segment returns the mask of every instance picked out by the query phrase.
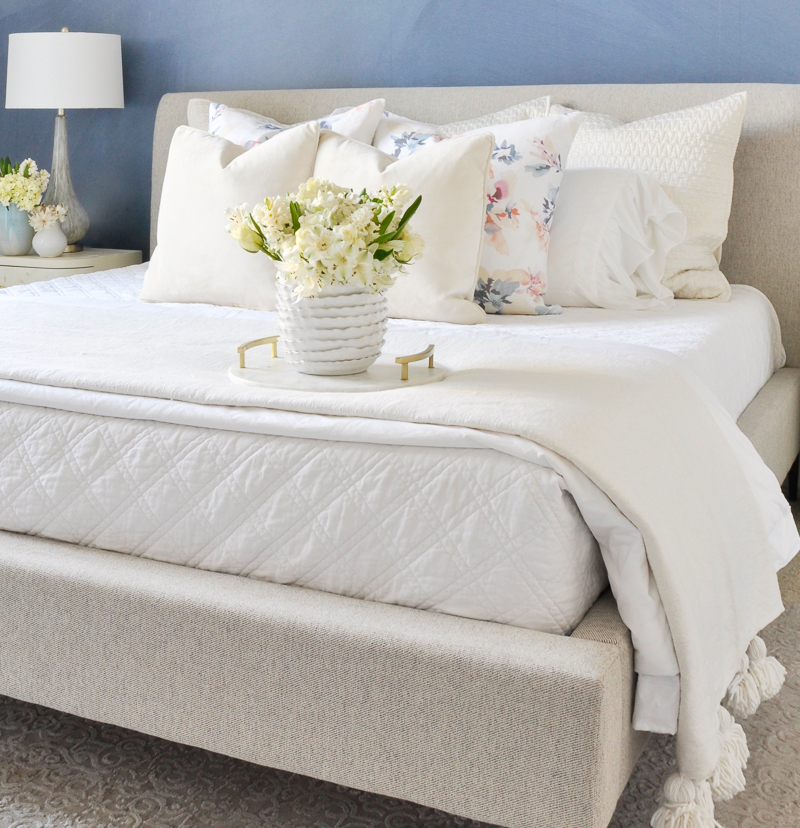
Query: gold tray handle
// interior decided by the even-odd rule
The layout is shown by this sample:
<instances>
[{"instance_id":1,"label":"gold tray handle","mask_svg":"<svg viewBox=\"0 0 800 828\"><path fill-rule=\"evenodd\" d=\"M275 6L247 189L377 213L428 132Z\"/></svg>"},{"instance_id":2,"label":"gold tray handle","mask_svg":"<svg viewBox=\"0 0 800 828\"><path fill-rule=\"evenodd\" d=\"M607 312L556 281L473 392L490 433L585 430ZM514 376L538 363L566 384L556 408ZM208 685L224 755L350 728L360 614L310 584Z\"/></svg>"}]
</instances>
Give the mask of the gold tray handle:
<instances>
[{"instance_id":1,"label":"gold tray handle","mask_svg":"<svg viewBox=\"0 0 800 828\"><path fill-rule=\"evenodd\" d=\"M434 367L434 346L432 343L423 351L414 355L398 357L394 361L401 366L401 381L408 381L409 377L409 371L408 367L409 363L416 362L428 358L428 368L431 369Z\"/></svg>"},{"instance_id":2,"label":"gold tray handle","mask_svg":"<svg viewBox=\"0 0 800 828\"><path fill-rule=\"evenodd\" d=\"M259 346L269 344L271 347L271 358L277 358L277 343L280 337L277 335L250 341L238 347L239 359L239 365L240 369L245 369L245 352L250 349Z\"/></svg>"}]
</instances>

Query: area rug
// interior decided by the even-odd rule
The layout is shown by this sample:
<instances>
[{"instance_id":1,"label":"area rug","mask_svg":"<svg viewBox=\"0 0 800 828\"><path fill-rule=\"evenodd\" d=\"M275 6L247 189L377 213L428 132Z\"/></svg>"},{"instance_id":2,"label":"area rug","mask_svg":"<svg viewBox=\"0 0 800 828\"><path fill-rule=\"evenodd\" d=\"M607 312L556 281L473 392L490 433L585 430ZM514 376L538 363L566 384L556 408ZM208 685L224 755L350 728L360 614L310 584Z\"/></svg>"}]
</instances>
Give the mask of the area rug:
<instances>
[{"instance_id":1,"label":"area rug","mask_svg":"<svg viewBox=\"0 0 800 828\"><path fill-rule=\"evenodd\" d=\"M415 805L261 767L5 698L0 696L0 828L320 828L478 828L479 824ZM787 684L777 699L764 703L758 713L744 724L752 755L747 773L748 789L730 802L718 806L717 817L726 828L795 828L800 822L800 561L796 561L781 575L787 612L764 633L769 648L788 668ZM618 806L610 828L647 828L659 786L669 771L673 756L669 737L653 737L640 760Z\"/></svg>"}]
</instances>

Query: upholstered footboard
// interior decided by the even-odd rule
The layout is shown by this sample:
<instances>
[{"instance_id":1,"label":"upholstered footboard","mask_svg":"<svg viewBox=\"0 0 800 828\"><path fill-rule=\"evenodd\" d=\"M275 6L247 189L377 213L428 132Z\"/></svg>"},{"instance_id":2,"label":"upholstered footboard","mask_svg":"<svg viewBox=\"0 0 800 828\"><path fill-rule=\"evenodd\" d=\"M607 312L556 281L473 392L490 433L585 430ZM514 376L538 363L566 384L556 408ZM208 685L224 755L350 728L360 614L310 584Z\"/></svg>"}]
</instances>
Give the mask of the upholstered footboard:
<instances>
[{"instance_id":1,"label":"upholstered footboard","mask_svg":"<svg viewBox=\"0 0 800 828\"><path fill-rule=\"evenodd\" d=\"M630 729L634 681L632 645L609 594L602 597L570 638L244 579L4 532L0 534L0 693L254 762L416 802L469 817L516 828L599 828L606 825L646 737Z\"/></svg>"},{"instance_id":2,"label":"upholstered footboard","mask_svg":"<svg viewBox=\"0 0 800 828\"><path fill-rule=\"evenodd\" d=\"M777 370L739 417L737 424L750 440L766 464L776 475L781 482L785 479L800 451L800 369L787 367Z\"/></svg>"}]
</instances>

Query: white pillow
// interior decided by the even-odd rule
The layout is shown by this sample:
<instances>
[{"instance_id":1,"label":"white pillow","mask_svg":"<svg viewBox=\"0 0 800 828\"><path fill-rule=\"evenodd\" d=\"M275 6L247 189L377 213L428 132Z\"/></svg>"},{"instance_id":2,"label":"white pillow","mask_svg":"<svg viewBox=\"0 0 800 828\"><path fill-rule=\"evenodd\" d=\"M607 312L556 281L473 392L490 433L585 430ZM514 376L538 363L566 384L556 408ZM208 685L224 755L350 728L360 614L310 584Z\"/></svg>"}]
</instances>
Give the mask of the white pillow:
<instances>
[{"instance_id":1,"label":"white pillow","mask_svg":"<svg viewBox=\"0 0 800 828\"><path fill-rule=\"evenodd\" d=\"M686 218L651 177L643 173L599 168L568 170L564 174L551 230L548 263L546 301L563 306L617 309L664 309L672 303L672 293L662 282L667 254L685 238Z\"/></svg>"},{"instance_id":2,"label":"white pillow","mask_svg":"<svg viewBox=\"0 0 800 828\"><path fill-rule=\"evenodd\" d=\"M567 165L568 169L602 167L635 170L650 174L664 189L669 197L687 218L687 238L668 255L664 282L678 298L713 298L725 302L730 296L730 286L718 267L722 244L726 236L733 188L733 162L739 139L747 100L747 92L741 92L721 100L624 124L608 116L591 115L576 135ZM553 105L552 111L568 112L566 108Z\"/></svg>"},{"instance_id":3,"label":"white pillow","mask_svg":"<svg viewBox=\"0 0 800 828\"><path fill-rule=\"evenodd\" d=\"M385 111L377 127L372 142L375 147L396 158L401 158L413 153L418 148L436 143L446 137L451 137L481 128L490 128L497 125L546 116L550 107L549 95L524 102L494 113L463 121L442 125L429 124Z\"/></svg>"},{"instance_id":4,"label":"white pillow","mask_svg":"<svg viewBox=\"0 0 800 828\"><path fill-rule=\"evenodd\" d=\"M436 144L425 151L397 161L376 149L345 138L333 132L322 132L313 175L358 190L375 190L398 183L408 185L414 197L421 195L423 200L411 224L425 241L424 255L387 292L388 314L393 317L470 324L485 321L484 312L472 300L479 267L485 208L485 181L492 150L491 136L487 133L453 139Z\"/></svg>"},{"instance_id":5,"label":"white pillow","mask_svg":"<svg viewBox=\"0 0 800 828\"><path fill-rule=\"evenodd\" d=\"M219 103L210 102L208 108L208 132L245 147L248 149L273 137L289 127L263 115L246 110L235 108ZM321 129L327 129L370 145L384 110L385 99L376 99L355 107L343 109L317 120Z\"/></svg>"},{"instance_id":6,"label":"white pillow","mask_svg":"<svg viewBox=\"0 0 800 828\"><path fill-rule=\"evenodd\" d=\"M270 310L275 310L275 268L267 255L246 253L226 232L225 210L242 202L252 205L269 195L292 192L312 175L320 128L315 121L282 131L271 140L248 151L222 138L183 125L177 129L170 146L157 225L158 243L145 276L141 298L148 301L167 302L196 302Z\"/></svg>"}]
</instances>

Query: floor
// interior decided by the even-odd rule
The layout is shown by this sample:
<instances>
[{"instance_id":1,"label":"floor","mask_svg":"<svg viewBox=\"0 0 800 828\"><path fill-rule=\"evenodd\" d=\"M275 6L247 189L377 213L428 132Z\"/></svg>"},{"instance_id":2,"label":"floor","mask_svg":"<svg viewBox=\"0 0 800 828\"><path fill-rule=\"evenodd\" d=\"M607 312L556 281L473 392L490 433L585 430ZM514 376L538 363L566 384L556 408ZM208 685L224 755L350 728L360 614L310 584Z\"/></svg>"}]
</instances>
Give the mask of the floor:
<instances>
[{"instance_id":1,"label":"floor","mask_svg":"<svg viewBox=\"0 0 800 828\"><path fill-rule=\"evenodd\" d=\"M311 779L264 768L0 697L0 828L256 828L453 828L480 824L410 804L335 786ZM800 652L797 645L800 626L800 556L780 574L787 612L763 633L771 652L779 657L790 673L780 697L765 704L751 720L743 722L751 750L747 791L717 808L717 819L727 828L793 828L800 825ZM673 760L669 737L653 737L620 801L610 828L645 828L654 809L656 793Z\"/></svg>"}]
</instances>

